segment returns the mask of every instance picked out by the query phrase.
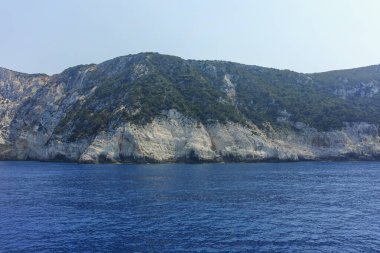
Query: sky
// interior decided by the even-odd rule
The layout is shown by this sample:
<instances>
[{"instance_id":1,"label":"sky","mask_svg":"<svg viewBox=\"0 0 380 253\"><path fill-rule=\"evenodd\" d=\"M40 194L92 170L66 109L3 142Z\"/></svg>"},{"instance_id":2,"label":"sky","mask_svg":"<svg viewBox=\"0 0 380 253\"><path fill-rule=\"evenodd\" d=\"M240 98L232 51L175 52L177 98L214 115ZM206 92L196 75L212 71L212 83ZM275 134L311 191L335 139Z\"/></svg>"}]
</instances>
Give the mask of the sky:
<instances>
[{"instance_id":1,"label":"sky","mask_svg":"<svg viewBox=\"0 0 380 253\"><path fill-rule=\"evenodd\" d=\"M380 63L380 1L376 0L188 0L22 0L0 0L0 66L22 72L56 74L69 67L81 64L98 63L118 56L146 52L157 52L181 57L185 59L223 60L308 73L365 66Z\"/></svg>"}]
</instances>

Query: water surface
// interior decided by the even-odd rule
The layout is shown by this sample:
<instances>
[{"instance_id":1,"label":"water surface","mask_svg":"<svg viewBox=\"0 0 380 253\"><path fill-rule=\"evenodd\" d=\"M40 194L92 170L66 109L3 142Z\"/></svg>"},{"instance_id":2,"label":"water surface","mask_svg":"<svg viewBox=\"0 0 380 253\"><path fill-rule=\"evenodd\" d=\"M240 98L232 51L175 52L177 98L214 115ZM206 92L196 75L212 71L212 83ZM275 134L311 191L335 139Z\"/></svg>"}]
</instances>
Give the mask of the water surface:
<instances>
[{"instance_id":1,"label":"water surface","mask_svg":"<svg viewBox=\"0 0 380 253\"><path fill-rule=\"evenodd\" d=\"M7 252L299 252L380 252L380 162L321 163L317 162L293 163L217 164L111 165L87 165L29 162L0 162L0 251Z\"/></svg>"}]
</instances>

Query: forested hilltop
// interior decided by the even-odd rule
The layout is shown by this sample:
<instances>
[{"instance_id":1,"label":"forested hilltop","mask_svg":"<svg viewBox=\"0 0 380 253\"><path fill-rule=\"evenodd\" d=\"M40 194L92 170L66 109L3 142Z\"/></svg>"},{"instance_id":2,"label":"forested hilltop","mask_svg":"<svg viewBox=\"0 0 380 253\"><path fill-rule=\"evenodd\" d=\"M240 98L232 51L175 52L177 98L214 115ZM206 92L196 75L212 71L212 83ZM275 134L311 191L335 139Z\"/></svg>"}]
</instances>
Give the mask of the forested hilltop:
<instances>
[{"instance_id":1,"label":"forested hilltop","mask_svg":"<svg viewBox=\"0 0 380 253\"><path fill-rule=\"evenodd\" d=\"M178 57L151 53L140 53L116 58L99 64L82 65L70 68L57 75L25 74L0 68L0 159L62 160L87 162L206 161L231 161L330 159L377 159L380 148L378 133L378 126L380 122L380 65L354 69L307 74L222 61L185 60Z\"/></svg>"}]
</instances>

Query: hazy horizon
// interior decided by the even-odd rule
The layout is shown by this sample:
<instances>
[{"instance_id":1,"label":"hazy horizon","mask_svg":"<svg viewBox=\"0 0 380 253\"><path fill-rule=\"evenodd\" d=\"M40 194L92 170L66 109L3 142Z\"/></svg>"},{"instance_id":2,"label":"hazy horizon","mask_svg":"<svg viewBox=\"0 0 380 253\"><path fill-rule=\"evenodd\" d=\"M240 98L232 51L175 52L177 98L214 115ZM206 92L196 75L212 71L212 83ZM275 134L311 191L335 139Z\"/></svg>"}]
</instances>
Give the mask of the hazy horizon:
<instances>
[{"instance_id":1,"label":"hazy horizon","mask_svg":"<svg viewBox=\"0 0 380 253\"><path fill-rule=\"evenodd\" d=\"M360 1L356 0L337 0L333 1L321 0L302 1L298 0L281 1L275 0L265 1L202 1L198 0L186 2L170 0L153 1L89 0L76 1L72 0L56 2L44 0L26 1L18 0L10 1L2 0L0 20L3 24L3 35L0 41L0 67L22 72L56 74L69 67L81 64L99 63L120 56L145 52L154 52L178 56L185 59L206 60L222 60L307 73L368 66L380 63L380 52L378 48L380 36L377 32L377 26L380 22L380 16L376 14L380 7L380 2L373 0Z\"/></svg>"}]
</instances>

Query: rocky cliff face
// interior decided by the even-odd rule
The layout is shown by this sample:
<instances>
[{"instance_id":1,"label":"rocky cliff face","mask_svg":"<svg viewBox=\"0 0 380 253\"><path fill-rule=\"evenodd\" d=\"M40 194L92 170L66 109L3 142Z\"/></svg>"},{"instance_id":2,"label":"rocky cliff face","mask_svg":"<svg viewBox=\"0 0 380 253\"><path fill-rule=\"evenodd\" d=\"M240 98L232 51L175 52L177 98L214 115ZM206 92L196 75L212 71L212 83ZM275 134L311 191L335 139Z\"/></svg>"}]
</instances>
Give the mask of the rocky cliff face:
<instances>
[{"instance_id":1,"label":"rocky cliff face","mask_svg":"<svg viewBox=\"0 0 380 253\"><path fill-rule=\"evenodd\" d=\"M97 162L154 162L245 161L347 159L378 159L380 155L380 141L378 130L380 108L377 86L380 81L380 73L371 68L371 77L364 76L362 81L351 78L347 73L319 74L309 75L226 62L206 61L186 61L179 58L150 53L117 58L97 65L80 65L53 76L23 74L0 68L0 159L58 161ZM359 96L352 96L356 92L360 92Z\"/></svg>"},{"instance_id":2,"label":"rocky cliff face","mask_svg":"<svg viewBox=\"0 0 380 253\"><path fill-rule=\"evenodd\" d=\"M46 75L40 74L30 75L16 72L2 68L0 68L0 157L7 158L9 154L13 151L13 144L10 140L10 125L20 106L27 101L30 97L34 96L39 89L46 84L49 77Z\"/></svg>"}]
</instances>

